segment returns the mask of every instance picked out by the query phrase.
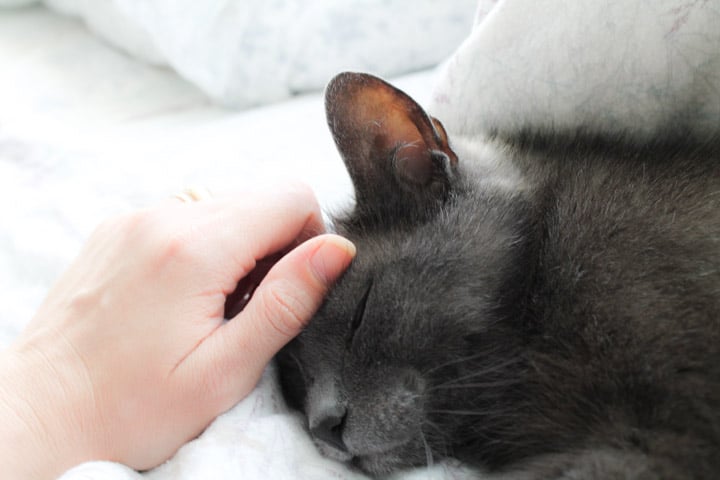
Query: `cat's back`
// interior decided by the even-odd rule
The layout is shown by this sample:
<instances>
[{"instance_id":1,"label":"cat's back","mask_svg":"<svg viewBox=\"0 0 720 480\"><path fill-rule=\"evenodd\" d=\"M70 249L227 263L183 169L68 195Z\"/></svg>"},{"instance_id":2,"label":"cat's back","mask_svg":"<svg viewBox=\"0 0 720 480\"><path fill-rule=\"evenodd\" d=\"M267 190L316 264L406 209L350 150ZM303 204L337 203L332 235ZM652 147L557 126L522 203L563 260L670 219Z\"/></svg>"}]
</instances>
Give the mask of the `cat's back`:
<instances>
[{"instance_id":1,"label":"cat's back","mask_svg":"<svg viewBox=\"0 0 720 480\"><path fill-rule=\"evenodd\" d=\"M630 330L634 339L644 332L646 340L678 339L678 335L705 332L697 340L695 350L711 346L707 336L720 333L720 150L718 143L698 145L680 143L649 145L639 147L594 145L587 142L578 145L570 144L559 150L533 152L525 161L539 164L526 170L538 187L533 193L538 206L538 241L541 246L536 287L539 293L553 296L551 301L543 301L542 314L559 323L572 322L574 318L604 319L606 333L612 325L620 332Z\"/></svg>"},{"instance_id":2,"label":"cat's back","mask_svg":"<svg viewBox=\"0 0 720 480\"><path fill-rule=\"evenodd\" d=\"M570 138L546 142L528 141L520 147L515 163L525 176L537 208L536 236L539 247L528 311L529 323L534 327L530 349L536 380L547 394L548 411L560 416L559 423L578 421L604 435L616 436L619 442L649 443L644 448L671 455L693 447L701 458L703 447L720 443L720 332L720 142L665 141L637 146L622 142ZM583 406L576 412L556 408L562 405Z\"/></svg>"}]
</instances>

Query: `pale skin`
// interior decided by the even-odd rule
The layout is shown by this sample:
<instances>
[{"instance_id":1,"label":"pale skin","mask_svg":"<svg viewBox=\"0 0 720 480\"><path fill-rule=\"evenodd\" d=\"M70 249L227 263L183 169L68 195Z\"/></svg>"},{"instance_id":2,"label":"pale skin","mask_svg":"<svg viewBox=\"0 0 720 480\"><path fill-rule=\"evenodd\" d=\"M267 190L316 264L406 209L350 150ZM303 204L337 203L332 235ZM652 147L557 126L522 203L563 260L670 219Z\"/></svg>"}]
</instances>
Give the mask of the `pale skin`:
<instances>
[{"instance_id":1,"label":"pale skin","mask_svg":"<svg viewBox=\"0 0 720 480\"><path fill-rule=\"evenodd\" d=\"M3 477L17 479L51 479L77 464L91 460L112 460L139 470L155 467L172 456L181 445L198 435L216 416L230 408L253 389L264 369L276 352L302 330L319 306L328 289L350 264L356 250L350 242L336 235L324 234L318 204L309 188L292 185L277 191L184 203L174 198L154 207L106 221L93 234L73 264L55 284L30 324L13 345L0 355L0 463ZM230 321L223 321L226 296L252 271L258 260L289 250L263 278L248 304Z\"/></svg>"}]
</instances>

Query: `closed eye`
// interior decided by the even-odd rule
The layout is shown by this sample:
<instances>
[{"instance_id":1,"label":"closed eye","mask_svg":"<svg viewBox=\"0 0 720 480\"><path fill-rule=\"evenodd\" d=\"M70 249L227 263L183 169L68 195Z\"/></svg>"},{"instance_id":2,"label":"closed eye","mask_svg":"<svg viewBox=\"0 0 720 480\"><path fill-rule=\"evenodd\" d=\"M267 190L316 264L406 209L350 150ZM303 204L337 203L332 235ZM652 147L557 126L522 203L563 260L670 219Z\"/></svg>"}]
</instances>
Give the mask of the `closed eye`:
<instances>
[{"instance_id":1,"label":"closed eye","mask_svg":"<svg viewBox=\"0 0 720 480\"><path fill-rule=\"evenodd\" d=\"M367 301L371 290L373 285L373 281L371 279L360 301L357 306L352 319L350 331L348 340L347 341L349 345L352 341L356 332L361 325L363 320L366 308Z\"/></svg>"}]
</instances>

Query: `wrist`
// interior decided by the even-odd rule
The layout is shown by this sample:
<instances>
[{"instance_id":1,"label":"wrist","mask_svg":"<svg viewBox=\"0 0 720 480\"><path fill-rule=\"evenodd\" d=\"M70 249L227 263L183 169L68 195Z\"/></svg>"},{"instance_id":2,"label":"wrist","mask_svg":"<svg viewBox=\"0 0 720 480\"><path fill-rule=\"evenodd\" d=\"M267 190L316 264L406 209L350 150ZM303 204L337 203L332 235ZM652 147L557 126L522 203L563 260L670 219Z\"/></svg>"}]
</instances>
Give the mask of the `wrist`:
<instances>
[{"instance_id":1,"label":"wrist","mask_svg":"<svg viewBox=\"0 0 720 480\"><path fill-rule=\"evenodd\" d=\"M0 436L0 465L9 478L24 479L48 479L55 478L74 465L92 457L83 433L89 433L87 419L78 414L87 408L75 382L59 352L44 352L28 345L16 346L0 353L0 421L4 424Z\"/></svg>"}]
</instances>

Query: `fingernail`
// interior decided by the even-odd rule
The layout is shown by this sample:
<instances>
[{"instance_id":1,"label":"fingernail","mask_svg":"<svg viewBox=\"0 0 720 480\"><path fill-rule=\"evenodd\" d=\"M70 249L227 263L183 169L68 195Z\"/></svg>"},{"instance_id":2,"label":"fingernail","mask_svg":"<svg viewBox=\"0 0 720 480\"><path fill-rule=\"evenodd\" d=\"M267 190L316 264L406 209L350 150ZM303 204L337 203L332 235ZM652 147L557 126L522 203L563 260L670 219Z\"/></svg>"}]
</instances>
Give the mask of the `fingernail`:
<instances>
[{"instance_id":1,"label":"fingernail","mask_svg":"<svg viewBox=\"0 0 720 480\"><path fill-rule=\"evenodd\" d=\"M317 277L326 284L331 284L347 269L356 254L356 248L354 244L345 238L335 235L328 235L324 242L312 255L309 262Z\"/></svg>"}]
</instances>

